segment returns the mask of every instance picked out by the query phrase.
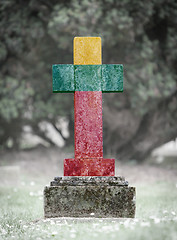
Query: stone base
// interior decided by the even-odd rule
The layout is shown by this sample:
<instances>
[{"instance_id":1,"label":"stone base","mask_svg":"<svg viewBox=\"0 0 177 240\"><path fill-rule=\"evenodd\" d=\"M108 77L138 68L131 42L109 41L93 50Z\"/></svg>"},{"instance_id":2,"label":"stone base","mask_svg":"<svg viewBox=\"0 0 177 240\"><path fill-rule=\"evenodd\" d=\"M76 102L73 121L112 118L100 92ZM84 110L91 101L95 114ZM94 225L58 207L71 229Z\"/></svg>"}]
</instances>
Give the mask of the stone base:
<instances>
[{"instance_id":1,"label":"stone base","mask_svg":"<svg viewBox=\"0 0 177 240\"><path fill-rule=\"evenodd\" d=\"M122 177L57 177L51 182L51 186L46 186L44 190L44 214L46 218L63 217L82 217L123 218L133 218L135 215L135 187L128 187L128 182Z\"/></svg>"}]
</instances>

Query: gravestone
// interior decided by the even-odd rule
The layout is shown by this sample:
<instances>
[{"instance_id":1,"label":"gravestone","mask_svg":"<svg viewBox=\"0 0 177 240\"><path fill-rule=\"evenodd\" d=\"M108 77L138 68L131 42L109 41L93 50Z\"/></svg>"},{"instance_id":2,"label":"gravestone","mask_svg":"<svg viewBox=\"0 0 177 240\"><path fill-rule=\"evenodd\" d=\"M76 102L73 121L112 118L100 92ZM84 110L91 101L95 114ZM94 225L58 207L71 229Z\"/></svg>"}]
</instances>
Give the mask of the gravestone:
<instances>
[{"instance_id":1,"label":"gravestone","mask_svg":"<svg viewBox=\"0 0 177 240\"><path fill-rule=\"evenodd\" d=\"M122 176L115 177L115 159L107 159L103 158L103 140L102 117L102 92L123 92L123 66L120 64L102 64L101 47L101 38L97 37L74 37L74 65L70 64L65 64L53 65L53 92L74 92L75 136L75 158L64 160L64 177L55 177L50 186L46 186L44 190L44 217L135 217L135 187L128 187L128 183Z\"/></svg>"}]
</instances>

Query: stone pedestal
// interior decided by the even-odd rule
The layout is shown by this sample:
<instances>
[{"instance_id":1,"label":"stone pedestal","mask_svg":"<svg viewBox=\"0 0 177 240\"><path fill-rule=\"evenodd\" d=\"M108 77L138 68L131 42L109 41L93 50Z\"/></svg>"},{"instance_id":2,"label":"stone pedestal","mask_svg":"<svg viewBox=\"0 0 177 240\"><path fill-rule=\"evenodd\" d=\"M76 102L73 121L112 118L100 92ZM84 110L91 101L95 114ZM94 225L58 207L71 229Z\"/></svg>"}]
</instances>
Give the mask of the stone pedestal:
<instances>
[{"instance_id":1,"label":"stone pedestal","mask_svg":"<svg viewBox=\"0 0 177 240\"><path fill-rule=\"evenodd\" d=\"M127 181L125 181L124 177L116 177L112 176L108 177L88 177L65 176L63 177L55 177L50 186L46 186L44 190L44 213L45 217L49 218L58 217L87 217L118 218L133 218L135 215L135 187L129 187Z\"/></svg>"}]
</instances>

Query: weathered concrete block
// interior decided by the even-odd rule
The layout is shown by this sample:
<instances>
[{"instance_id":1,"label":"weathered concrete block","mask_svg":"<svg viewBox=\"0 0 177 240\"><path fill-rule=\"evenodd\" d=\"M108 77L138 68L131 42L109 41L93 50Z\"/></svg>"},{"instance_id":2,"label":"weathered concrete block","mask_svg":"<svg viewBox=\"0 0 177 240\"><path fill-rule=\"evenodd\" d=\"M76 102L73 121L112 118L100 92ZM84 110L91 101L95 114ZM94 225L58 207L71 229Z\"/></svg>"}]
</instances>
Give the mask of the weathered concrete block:
<instances>
[{"instance_id":1,"label":"weathered concrete block","mask_svg":"<svg viewBox=\"0 0 177 240\"><path fill-rule=\"evenodd\" d=\"M123 65L121 64L103 64L102 67L102 91L105 92L122 92L123 90Z\"/></svg>"},{"instance_id":2,"label":"weathered concrete block","mask_svg":"<svg viewBox=\"0 0 177 240\"><path fill-rule=\"evenodd\" d=\"M73 92L75 91L74 82L74 66L71 64L56 64L52 66L53 82L53 92Z\"/></svg>"},{"instance_id":3,"label":"weathered concrete block","mask_svg":"<svg viewBox=\"0 0 177 240\"><path fill-rule=\"evenodd\" d=\"M75 77L74 75L75 81L75 91L101 91L101 80L102 66L100 65L74 65L74 71Z\"/></svg>"},{"instance_id":4,"label":"weathered concrete block","mask_svg":"<svg viewBox=\"0 0 177 240\"><path fill-rule=\"evenodd\" d=\"M104 218L111 217L120 218L118 217L129 218L133 218L135 215L135 187L128 187L128 182L122 177L58 177L51 182L51 186L46 186L44 190L44 213L45 217L102 217Z\"/></svg>"}]
</instances>

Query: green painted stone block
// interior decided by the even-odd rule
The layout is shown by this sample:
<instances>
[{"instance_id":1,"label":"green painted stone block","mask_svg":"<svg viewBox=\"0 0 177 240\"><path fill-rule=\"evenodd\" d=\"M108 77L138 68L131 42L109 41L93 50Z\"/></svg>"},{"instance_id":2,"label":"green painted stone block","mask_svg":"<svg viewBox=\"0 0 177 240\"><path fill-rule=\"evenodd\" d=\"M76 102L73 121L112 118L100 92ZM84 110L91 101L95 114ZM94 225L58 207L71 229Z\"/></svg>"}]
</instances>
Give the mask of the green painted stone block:
<instances>
[{"instance_id":1,"label":"green painted stone block","mask_svg":"<svg viewBox=\"0 0 177 240\"><path fill-rule=\"evenodd\" d=\"M75 79L75 91L101 91L101 80L102 66L100 65L74 65Z\"/></svg>"},{"instance_id":2,"label":"green painted stone block","mask_svg":"<svg viewBox=\"0 0 177 240\"><path fill-rule=\"evenodd\" d=\"M123 92L123 65L119 64L115 64L93 65L83 65L61 64L57 64L52 66L53 74L53 92L63 92L86 91L92 91L115 92Z\"/></svg>"},{"instance_id":3,"label":"green painted stone block","mask_svg":"<svg viewBox=\"0 0 177 240\"><path fill-rule=\"evenodd\" d=\"M53 82L53 92L73 92L75 91L74 86L74 66L71 64L57 64L52 66Z\"/></svg>"},{"instance_id":4,"label":"green painted stone block","mask_svg":"<svg viewBox=\"0 0 177 240\"><path fill-rule=\"evenodd\" d=\"M103 64L102 67L102 91L105 92L122 92L123 90L123 65L121 64Z\"/></svg>"}]
</instances>

